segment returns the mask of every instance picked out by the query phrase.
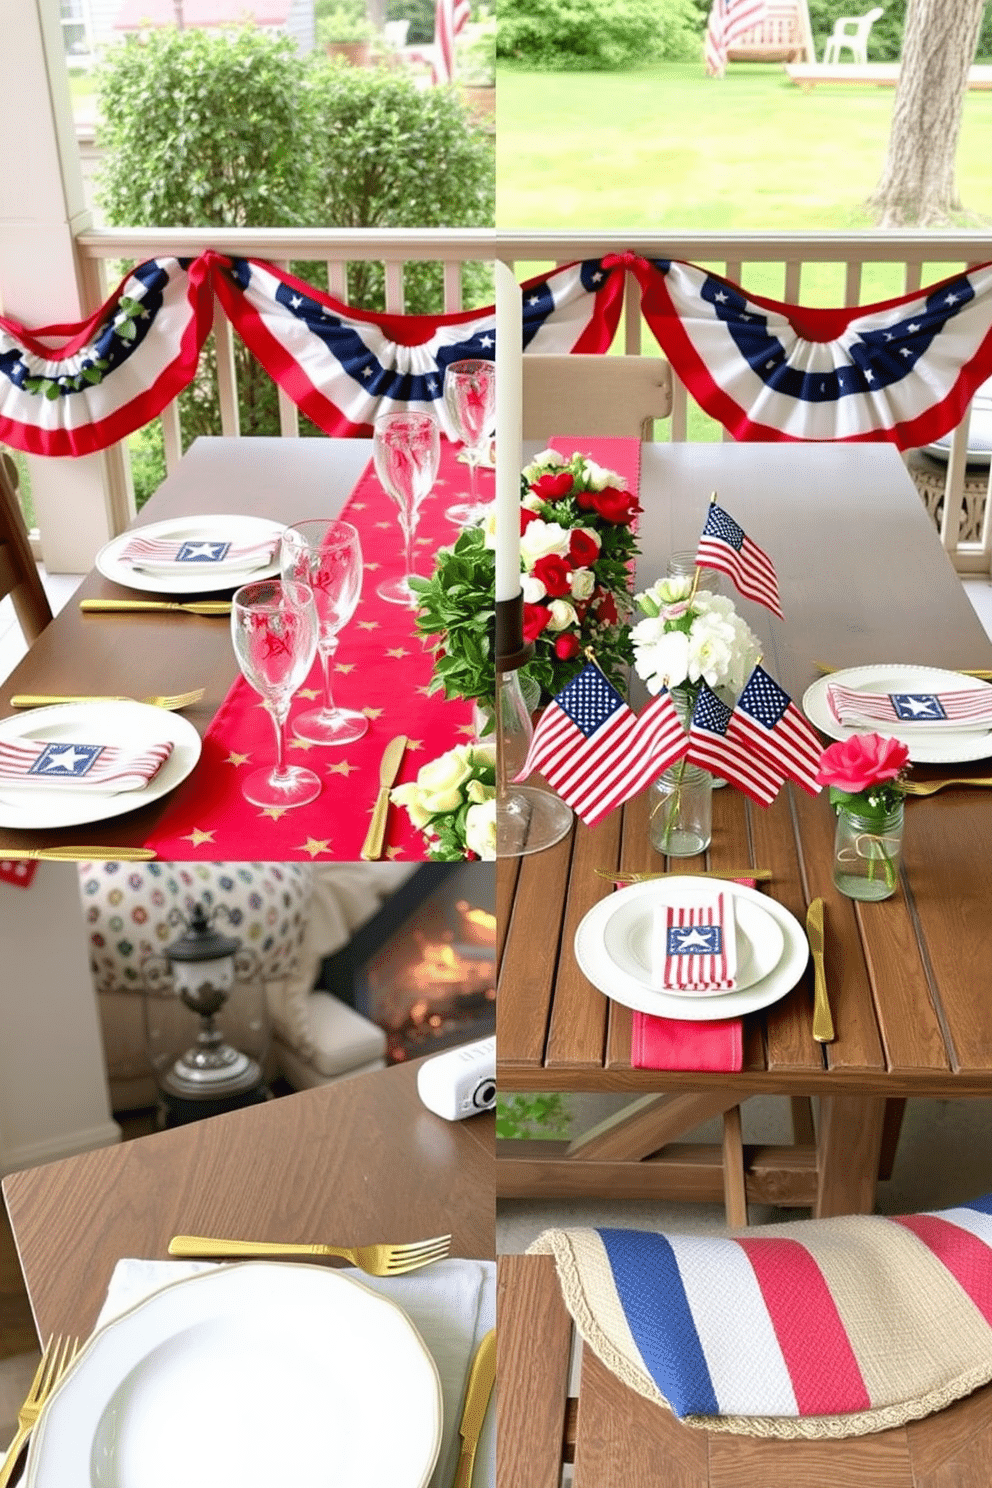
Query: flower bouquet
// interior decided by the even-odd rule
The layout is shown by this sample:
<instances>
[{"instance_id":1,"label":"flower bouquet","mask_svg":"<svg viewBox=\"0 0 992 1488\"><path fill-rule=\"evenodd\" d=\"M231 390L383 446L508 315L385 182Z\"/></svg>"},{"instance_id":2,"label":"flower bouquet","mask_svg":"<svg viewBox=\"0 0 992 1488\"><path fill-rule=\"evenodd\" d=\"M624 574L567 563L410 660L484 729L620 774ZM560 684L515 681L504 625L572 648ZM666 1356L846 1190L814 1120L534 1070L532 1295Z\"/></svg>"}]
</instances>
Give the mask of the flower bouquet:
<instances>
[{"instance_id":1,"label":"flower bouquet","mask_svg":"<svg viewBox=\"0 0 992 1488\"><path fill-rule=\"evenodd\" d=\"M467 744L458 746L421 767L415 781L392 788L390 800L406 809L412 825L423 832L430 860L444 862L471 860L494 861L496 856L496 767L495 746L488 744Z\"/></svg>"},{"instance_id":2,"label":"flower bouquet","mask_svg":"<svg viewBox=\"0 0 992 1488\"><path fill-rule=\"evenodd\" d=\"M855 899L876 900L889 897L895 890L901 847L905 790L905 769L910 752L907 745L897 740L872 733L854 735L824 749L816 781L829 787L829 799L838 815L834 852L834 883L843 893Z\"/></svg>"}]
</instances>

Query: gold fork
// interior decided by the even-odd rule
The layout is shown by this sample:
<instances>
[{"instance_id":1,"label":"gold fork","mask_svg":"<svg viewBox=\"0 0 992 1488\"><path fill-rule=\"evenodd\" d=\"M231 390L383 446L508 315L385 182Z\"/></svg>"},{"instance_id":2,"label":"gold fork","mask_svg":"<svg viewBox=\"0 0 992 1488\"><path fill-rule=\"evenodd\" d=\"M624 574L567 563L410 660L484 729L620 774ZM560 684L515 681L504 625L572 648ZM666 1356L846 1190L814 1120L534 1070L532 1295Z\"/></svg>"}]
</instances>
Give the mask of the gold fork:
<instances>
[{"instance_id":1,"label":"gold fork","mask_svg":"<svg viewBox=\"0 0 992 1488\"><path fill-rule=\"evenodd\" d=\"M949 786L956 785L982 787L992 787L992 777L982 777L960 778L956 777L924 782L904 782L902 787L907 793L918 796L929 796Z\"/></svg>"},{"instance_id":2,"label":"gold fork","mask_svg":"<svg viewBox=\"0 0 992 1488\"><path fill-rule=\"evenodd\" d=\"M396 1245L376 1244L349 1248L315 1244L269 1243L182 1235L174 1236L168 1246L169 1255L189 1258L272 1257L286 1256L307 1257L337 1257L345 1259L369 1274L377 1276L397 1275L412 1271L447 1257L451 1239L450 1234L422 1241Z\"/></svg>"},{"instance_id":3,"label":"gold fork","mask_svg":"<svg viewBox=\"0 0 992 1488\"><path fill-rule=\"evenodd\" d=\"M42 1408L80 1349L78 1337L51 1337L43 1350L39 1366L18 1416L18 1429L7 1451L5 1462L0 1468L0 1488L6 1488L13 1476L21 1451L37 1423Z\"/></svg>"},{"instance_id":4,"label":"gold fork","mask_svg":"<svg viewBox=\"0 0 992 1488\"><path fill-rule=\"evenodd\" d=\"M18 694L11 697L10 704L16 708L30 708L68 703L86 703L108 701L134 701L126 696L92 695L46 695ZM145 704L172 711L177 711L201 701L206 689L200 688L188 692L175 695L154 695L135 700Z\"/></svg>"}]
</instances>

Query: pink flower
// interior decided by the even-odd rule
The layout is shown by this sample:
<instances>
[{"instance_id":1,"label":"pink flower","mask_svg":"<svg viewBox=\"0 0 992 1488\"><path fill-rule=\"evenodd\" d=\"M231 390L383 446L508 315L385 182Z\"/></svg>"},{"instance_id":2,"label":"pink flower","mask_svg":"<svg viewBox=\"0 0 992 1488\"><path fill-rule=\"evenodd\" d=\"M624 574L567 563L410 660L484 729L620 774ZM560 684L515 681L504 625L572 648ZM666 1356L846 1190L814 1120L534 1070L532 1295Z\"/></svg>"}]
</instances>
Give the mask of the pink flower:
<instances>
[{"instance_id":1,"label":"pink flower","mask_svg":"<svg viewBox=\"0 0 992 1488\"><path fill-rule=\"evenodd\" d=\"M873 733L855 736L831 745L823 752L816 778L819 784L831 786L853 795L896 778L908 760L909 748L904 743Z\"/></svg>"},{"instance_id":2,"label":"pink flower","mask_svg":"<svg viewBox=\"0 0 992 1488\"><path fill-rule=\"evenodd\" d=\"M690 605L688 600L681 600L665 606L661 609L661 618L666 621L671 620L676 620L683 617L689 611Z\"/></svg>"}]
</instances>

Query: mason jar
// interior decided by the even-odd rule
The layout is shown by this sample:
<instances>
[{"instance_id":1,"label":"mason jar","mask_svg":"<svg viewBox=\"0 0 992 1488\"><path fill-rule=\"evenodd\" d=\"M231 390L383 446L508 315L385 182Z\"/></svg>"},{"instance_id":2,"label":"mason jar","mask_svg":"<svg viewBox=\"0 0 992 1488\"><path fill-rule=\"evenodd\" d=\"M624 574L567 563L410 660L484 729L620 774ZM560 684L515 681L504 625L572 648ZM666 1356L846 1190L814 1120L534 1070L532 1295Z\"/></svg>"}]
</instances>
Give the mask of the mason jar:
<instances>
[{"instance_id":1,"label":"mason jar","mask_svg":"<svg viewBox=\"0 0 992 1488\"><path fill-rule=\"evenodd\" d=\"M898 880L903 833L904 803L900 802L884 817L860 814L855 808L843 805L838 808L834 847L833 878L836 887L849 898L864 901L877 901L890 897L895 891Z\"/></svg>"},{"instance_id":2,"label":"mason jar","mask_svg":"<svg viewBox=\"0 0 992 1488\"><path fill-rule=\"evenodd\" d=\"M696 553L690 549L670 553L667 563L667 577L694 577L696 569ZM703 568L700 572L697 588L715 593L719 592L720 576L715 570Z\"/></svg>"},{"instance_id":3,"label":"mason jar","mask_svg":"<svg viewBox=\"0 0 992 1488\"><path fill-rule=\"evenodd\" d=\"M702 853L710 845L712 834L712 777L707 771L683 761L670 767L652 784L649 794L650 814L649 831L651 844L658 852L675 857L693 856Z\"/></svg>"}]
</instances>

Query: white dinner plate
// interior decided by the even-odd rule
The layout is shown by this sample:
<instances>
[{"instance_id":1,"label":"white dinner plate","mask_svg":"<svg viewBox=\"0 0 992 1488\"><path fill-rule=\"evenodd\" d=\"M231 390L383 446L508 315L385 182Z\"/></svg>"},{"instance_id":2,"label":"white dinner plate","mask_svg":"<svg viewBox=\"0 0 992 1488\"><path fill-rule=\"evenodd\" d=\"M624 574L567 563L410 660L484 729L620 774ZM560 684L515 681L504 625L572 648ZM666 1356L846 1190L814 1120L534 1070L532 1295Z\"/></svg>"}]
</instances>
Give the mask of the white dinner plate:
<instances>
[{"instance_id":1,"label":"white dinner plate","mask_svg":"<svg viewBox=\"0 0 992 1488\"><path fill-rule=\"evenodd\" d=\"M667 897L647 904L640 898L622 899L618 893L612 916L608 917L603 928L604 946L613 963L623 971L653 990L652 953L654 908L658 904L675 902ZM784 949L784 936L779 924L763 905L742 897L734 897L733 903L736 932L736 952L737 966L734 991L743 991L773 971L781 959ZM691 992L668 989L672 996L695 998L726 995L725 988ZM684 905L701 901L704 894L687 890L677 896L678 903Z\"/></svg>"},{"instance_id":2,"label":"white dinner plate","mask_svg":"<svg viewBox=\"0 0 992 1488\"><path fill-rule=\"evenodd\" d=\"M852 727L841 725L832 712L827 695L827 686L837 683L856 690L884 692L931 692L989 688L989 683L948 670L904 664L872 664L838 671L817 680L804 693L802 707L810 722L831 738L841 740L860 734L872 732L901 740L909 747L911 761L922 763L951 763L982 759L992 755L992 732L954 731L942 726L925 733L917 727L901 731L898 725L879 722Z\"/></svg>"},{"instance_id":3,"label":"white dinner plate","mask_svg":"<svg viewBox=\"0 0 992 1488\"><path fill-rule=\"evenodd\" d=\"M134 537L182 541L224 540L238 543L278 541L284 530L284 524L257 517L220 514L177 517L128 530L104 545L96 555L96 567L104 577L116 583L144 592L172 594L225 592L231 591L246 582L274 576L280 572L277 552L275 562L266 565L236 569L228 567L212 573L208 566L197 565L184 573L168 574L145 571L121 559L121 554Z\"/></svg>"},{"instance_id":4,"label":"white dinner plate","mask_svg":"<svg viewBox=\"0 0 992 1488\"><path fill-rule=\"evenodd\" d=\"M28 710L0 719L0 740L11 742L27 740L123 745L139 747L171 741L174 746L170 757L145 788L112 794L89 790L0 787L0 827L36 829L65 827L112 818L138 809L166 795L191 773L201 753L201 739L195 727L178 713L140 703L107 701L56 705Z\"/></svg>"},{"instance_id":5,"label":"white dinner plate","mask_svg":"<svg viewBox=\"0 0 992 1488\"><path fill-rule=\"evenodd\" d=\"M33 1435L24 1488L274 1488L425 1488L437 1459L441 1437L441 1387L435 1363L407 1315L392 1302L332 1269L253 1262L224 1267L169 1285L97 1332L59 1386Z\"/></svg>"},{"instance_id":6,"label":"white dinner plate","mask_svg":"<svg viewBox=\"0 0 992 1488\"><path fill-rule=\"evenodd\" d=\"M775 921L782 933L783 949L776 966L746 988L698 999L652 989L643 978L618 965L606 946L604 931L621 903L640 904L643 916L650 921L657 904L675 902L686 893L686 874L630 885L598 903L583 918L576 931L574 949L580 970L598 989L617 1002L648 1014L687 1021L707 1021L740 1016L770 1005L784 996L798 981L808 963L809 949L803 928L787 909L755 889L728 881L724 885L735 899L753 902Z\"/></svg>"}]
</instances>

